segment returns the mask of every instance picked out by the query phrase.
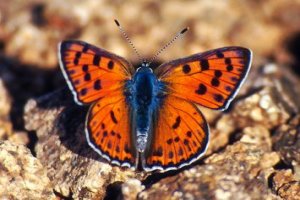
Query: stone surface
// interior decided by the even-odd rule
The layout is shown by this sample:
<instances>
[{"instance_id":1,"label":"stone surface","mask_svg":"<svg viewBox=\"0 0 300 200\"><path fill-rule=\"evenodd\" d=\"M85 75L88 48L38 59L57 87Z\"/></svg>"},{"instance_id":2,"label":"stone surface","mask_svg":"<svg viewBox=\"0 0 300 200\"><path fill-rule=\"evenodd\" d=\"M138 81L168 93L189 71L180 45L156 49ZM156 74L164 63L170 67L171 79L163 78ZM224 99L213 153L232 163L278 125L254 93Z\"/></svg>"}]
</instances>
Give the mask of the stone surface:
<instances>
[{"instance_id":1,"label":"stone surface","mask_svg":"<svg viewBox=\"0 0 300 200\"><path fill-rule=\"evenodd\" d=\"M294 75L288 71L281 72L279 66L273 65L271 70L269 70L270 65L266 65L258 71L254 71L248 82L252 82L250 87L247 83L248 92L238 99L229 110L215 120L215 126L211 127L213 136L210 145L204 164L196 165L173 176L160 180L145 190L139 193L138 197L142 199L152 198L157 199L162 196L168 199L282 199L298 199L299 183L299 151L297 150L299 117L293 117L299 110L298 98L300 97L299 88L290 86L299 84L299 80ZM288 173L281 170L282 162L287 162L287 166L283 165L285 168L291 166L294 171L288 170ZM278 127L278 123L283 125Z\"/></svg>"},{"instance_id":2,"label":"stone surface","mask_svg":"<svg viewBox=\"0 0 300 200\"><path fill-rule=\"evenodd\" d=\"M138 176L131 170L127 170L112 166L100 158L98 154L89 147L86 141L84 131L84 121L87 108L76 106L68 94L67 90L61 90L38 100L30 100L25 107L25 117L26 129L36 131L38 142L35 149L38 158L47 170L47 174L54 186L54 191L65 197L77 199L81 199L104 198L106 191L108 185L118 181L124 182L128 178Z\"/></svg>"},{"instance_id":3,"label":"stone surface","mask_svg":"<svg viewBox=\"0 0 300 200\"><path fill-rule=\"evenodd\" d=\"M0 141L0 199L52 199L56 199L56 198L52 190L53 186L46 174L46 170L38 159L32 156L32 155L28 149L22 145L16 145L8 141Z\"/></svg>"},{"instance_id":4,"label":"stone surface","mask_svg":"<svg viewBox=\"0 0 300 200\"><path fill-rule=\"evenodd\" d=\"M37 199L127 199L299 199L300 164L299 137L300 84L299 75L300 57L299 53L300 29L299 1L245 1L239 0L217 1L136 1L132 0L124 2L106 0L102 1L87 0L83 1L36 0L16 1L0 1L0 170L0 191L3 199L18 199L23 194L22 198ZM236 45L251 48L253 52L253 65L247 80L227 111L221 112L200 108L210 125L211 139L208 151L204 157L189 167L175 172L144 174L112 166L103 160L87 145L83 130L87 107L80 107L74 104L69 90L65 88L66 84L58 68L57 51L57 43L65 39L80 39L121 55L136 64L140 62L113 22L114 17L118 19L142 55L149 59L182 28L189 26L189 32L159 56L153 67L169 60L219 47ZM2 166L13 165L9 175Z\"/></svg>"},{"instance_id":5,"label":"stone surface","mask_svg":"<svg viewBox=\"0 0 300 200\"><path fill-rule=\"evenodd\" d=\"M25 118L26 129L36 131L38 142L36 148L37 157L47 169L47 174L54 186L54 190L62 196L76 199L85 198L103 198L107 195L113 196L110 191L118 191L116 197L128 199L138 198L143 199L151 198L158 199L162 196L171 199L233 199L270 199L291 198L280 185L285 184L286 188L294 194L298 191L297 184L291 184L287 181L282 183L275 178L280 175L281 171L278 167L282 162L286 162L285 154L276 147L276 137L282 137L280 133L286 131L282 127L288 126L292 134L299 123L296 118L290 121L297 109L297 101L288 94L293 92L294 96L299 94L297 88L290 88L285 85L298 84L299 80L295 78L293 74L287 71L285 75L288 79L278 77L276 85L272 85L272 75L263 67L257 71L253 70L253 75L248 79L253 82L253 86L246 85L245 89L229 110L215 119L211 127L213 136L205 158L186 168L177 172L142 174L112 166L101 159L86 143L83 131L83 125L87 108L74 105L71 95L66 88L50 94L36 100L30 100L25 107ZM282 150L285 152L293 152L295 156L289 161L296 171L288 176L297 183L297 175L299 167L297 160L298 152L296 146L289 151ZM286 145L285 140L279 139L280 144ZM280 91L289 91L280 96ZM274 74L278 66L274 66Z\"/></svg>"},{"instance_id":6,"label":"stone surface","mask_svg":"<svg viewBox=\"0 0 300 200\"><path fill-rule=\"evenodd\" d=\"M117 1L96 1L92 0L80 1L68 1L50 0L44 1L31 0L27 1L19 1L15 4L0 3L1 17L1 28L0 39L3 44L5 53L13 57L17 57L24 63L33 64L37 67L52 68L56 66L57 60L56 55L57 43L63 39L81 39L100 46L128 58L133 61L138 61L136 56L122 37L112 19L118 18L144 57L152 57L176 32L188 25L191 29L182 41L175 44L176 48L169 48L167 53L160 55L161 60L169 60L205 50L228 45L235 45L246 46L254 50L257 55L264 55L275 54L280 51L288 35L298 34L300 19L298 12L300 5L299 1L289 1L281 0L275 1L267 0L262 2L254 1L231 0L222 2L198 1L182 1L178 0L172 1L141 1L137 3L133 0L127 1L121 4ZM145 39L151 41L151 45L145 46Z\"/></svg>"},{"instance_id":7,"label":"stone surface","mask_svg":"<svg viewBox=\"0 0 300 200\"><path fill-rule=\"evenodd\" d=\"M2 79L0 79L0 115L1 117L5 117L9 114L11 107L11 97L10 97L6 88Z\"/></svg>"},{"instance_id":8,"label":"stone surface","mask_svg":"<svg viewBox=\"0 0 300 200\"><path fill-rule=\"evenodd\" d=\"M263 145L257 145L242 142L238 142L233 145L228 147L221 153L214 154L205 160L205 165L197 166L182 172L175 176L166 178L153 185L149 188L139 194L138 197L142 199L158 199L163 196L166 199L244 199L281 199L275 196L268 186L268 178L274 170L272 167L279 161L279 156L274 152L270 152L270 147ZM267 164L264 162L269 160L273 160Z\"/></svg>"},{"instance_id":9,"label":"stone surface","mask_svg":"<svg viewBox=\"0 0 300 200\"><path fill-rule=\"evenodd\" d=\"M210 122L216 125L212 130L211 145L209 146L208 153L215 151L239 139L241 136L238 132L244 128L256 126L269 130L276 128L280 124L285 124L295 113L299 112L300 105L296 97L300 97L300 88L292 86L300 84L299 79L288 70L284 70L284 73L281 72L281 66L272 64L272 70L270 70L270 63L262 67L258 70L253 70L241 91L241 95L240 99L234 100L228 111L226 111L214 121ZM274 80L274 76L278 77Z\"/></svg>"},{"instance_id":10,"label":"stone surface","mask_svg":"<svg viewBox=\"0 0 300 200\"><path fill-rule=\"evenodd\" d=\"M283 171L274 172L276 173L272 174L272 187L273 191L277 194L283 199L295 200L299 200L300 198L300 183L299 178L296 180L291 170L281 170Z\"/></svg>"},{"instance_id":11,"label":"stone surface","mask_svg":"<svg viewBox=\"0 0 300 200\"><path fill-rule=\"evenodd\" d=\"M122 186L121 191L124 199L136 199L137 195L145 189L145 188L144 184L143 186L140 180L136 179L128 179Z\"/></svg>"},{"instance_id":12,"label":"stone surface","mask_svg":"<svg viewBox=\"0 0 300 200\"><path fill-rule=\"evenodd\" d=\"M293 118L286 124L281 125L275 132L272 138L274 146L273 145L274 150L278 151L280 154L284 163L294 169L294 172L297 179L300 180L300 116L298 115Z\"/></svg>"},{"instance_id":13,"label":"stone surface","mask_svg":"<svg viewBox=\"0 0 300 200\"><path fill-rule=\"evenodd\" d=\"M12 135L12 125L9 119L9 114L11 107L11 100L7 90L2 79L0 79L0 140L6 139L10 136Z\"/></svg>"}]
</instances>

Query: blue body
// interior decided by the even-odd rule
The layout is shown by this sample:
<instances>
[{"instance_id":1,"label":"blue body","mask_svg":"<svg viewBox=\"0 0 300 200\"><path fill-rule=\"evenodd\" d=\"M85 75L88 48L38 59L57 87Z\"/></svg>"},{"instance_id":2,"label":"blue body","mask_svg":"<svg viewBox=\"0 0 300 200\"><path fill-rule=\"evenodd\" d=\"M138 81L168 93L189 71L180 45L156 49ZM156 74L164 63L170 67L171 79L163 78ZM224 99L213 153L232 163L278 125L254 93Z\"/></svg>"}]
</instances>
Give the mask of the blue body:
<instances>
[{"instance_id":1,"label":"blue body","mask_svg":"<svg viewBox=\"0 0 300 200\"><path fill-rule=\"evenodd\" d=\"M132 80L127 82L125 95L126 95L128 103L130 104L133 121L135 124L133 132L136 145L138 152L144 152L148 144L149 138L152 130L153 115L155 111L161 103L164 85L160 82L152 71L152 69L144 65L137 70Z\"/></svg>"}]
</instances>

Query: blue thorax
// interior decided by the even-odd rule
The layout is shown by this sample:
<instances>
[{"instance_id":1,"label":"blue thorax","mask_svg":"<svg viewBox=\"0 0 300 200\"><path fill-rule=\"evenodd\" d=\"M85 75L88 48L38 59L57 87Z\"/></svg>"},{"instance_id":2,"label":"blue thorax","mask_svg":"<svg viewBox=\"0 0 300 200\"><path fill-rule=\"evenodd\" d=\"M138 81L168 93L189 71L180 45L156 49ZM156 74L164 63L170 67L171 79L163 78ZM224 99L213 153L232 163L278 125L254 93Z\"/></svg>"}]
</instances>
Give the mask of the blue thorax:
<instances>
[{"instance_id":1,"label":"blue thorax","mask_svg":"<svg viewBox=\"0 0 300 200\"><path fill-rule=\"evenodd\" d=\"M151 131L152 124L154 111L156 110L159 105L160 97L159 93L162 91L161 84L158 80L156 76L153 72L151 68L148 67L149 64L143 63L141 67L137 69L136 73L134 75L132 80L127 83L126 90L126 95L128 102L131 106L131 110L134 124L135 140L137 148L139 152L144 152L148 143L148 137Z\"/></svg>"}]
</instances>

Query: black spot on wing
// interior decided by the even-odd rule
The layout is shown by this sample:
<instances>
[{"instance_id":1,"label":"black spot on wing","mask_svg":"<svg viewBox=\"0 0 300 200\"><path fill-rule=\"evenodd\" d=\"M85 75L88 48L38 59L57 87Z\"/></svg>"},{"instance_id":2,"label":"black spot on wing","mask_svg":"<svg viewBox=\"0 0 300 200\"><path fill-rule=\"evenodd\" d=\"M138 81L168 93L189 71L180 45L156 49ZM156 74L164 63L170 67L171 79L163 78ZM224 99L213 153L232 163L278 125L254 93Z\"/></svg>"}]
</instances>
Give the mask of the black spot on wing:
<instances>
[{"instance_id":1,"label":"black spot on wing","mask_svg":"<svg viewBox=\"0 0 300 200\"><path fill-rule=\"evenodd\" d=\"M224 97L220 94L215 94L213 97L215 98L213 99L220 103L222 103L224 101Z\"/></svg>"},{"instance_id":2,"label":"black spot on wing","mask_svg":"<svg viewBox=\"0 0 300 200\"><path fill-rule=\"evenodd\" d=\"M108 63L108 69L113 69L114 67L114 62L110 60Z\"/></svg>"},{"instance_id":3,"label":"black spot on wing","mask_svg":"<svg viewBox=\"0 0 300 200\"><path fill-rule=\"evenodd\" d=\"M209 68L209 63L207 59L201 59L200 61L200 65L202 72L204 70L208 70Z\"/></svg>"},{"instance_id":4,"label":"black spot on wing","mask_svg":"<svg viewBox=\"0 0 300 200\"><path fill-rule=\"evenodd\" d=\"M187 64L183 66L182 69L183 73L187 74L191 71L191 67Z\"/></svg>"},{"instance_id":5,"label":"black spot on wing","mask_svg":"<svg viewBox=\"0 0 300 200\"><path fill-rule=\"evenodd\" d=\"M187 131L186 136L187 134L187 137L191 138L192 136L192 132L191 131Z\"/></svg>"},{"instance_id":6,"label":"black spot on wing","mask_svg":"<svg viewBox=\"0 0 300 200\"><path fill-rule=\"evenodd\" d=\"M224 58L224 55L221 51L217 51L216 54L217 57L220 58Z\"/></svg>"},{"instance_id":7,"label":"black spot on wing","mask_svg":"<svg viewBox=\"0 0 300 200\"><path fill-rule=\"evenodd\" d=\"M82 96L85 96L87 93L87 89L86 88L82 88L80 92L81 97Z\"/></svg>"},{"instance_id":8,"label":"black spot on wing","mask_svg":"<svg viewBox=\"0 0 300 200\"><path fill-rule=\"evenodd\" d=\"M78 65L80 57L81 57L81 53L79 52L78 51L75 55L74 64L77 65Z\"/></svg>"},{"instance_id":9,"label":"black spot on wing","mask_svg":"<svg viewBox=\"0 0 300 200\"><path fill-rule=\"evenodd\" d=\"M182 147L180 147L178 153L179 156L182 156L183 155L183 151Z\"/></svg>"},{"instance_id":10,"label":"black spot on wing","mask_svg":"<svg viewBox=\"0 0 300 200\"><path fill-rule=\"evenodd\" d=\"M93 64L94 65L99 66L100 64L101 57L98 55L94 55Z\"/></svg>"},{"instance_id":11,"label":"black spot on wing","mask_svg":"<svg viewBox=\"0 0 300 200\"><path fill-rule=\"evenodd\" d=\"M180 116L177 116L176 120L174 124L172 126L173 129L176 129L180 126L181 120Z\"/></svg>"},{"instance_id":12,"label":"black spot on wing","mask_svg":"<svg viewBox=\"0 0 300 200\"><path fill-rule=\"evenodd\" d=\"M76 71L74 70L69 70L68 73L70 75L72 75L76 73Z\"/></svg>"},{"instance_id":13,"label":"black spot on wing","mask_svg":"<svg viewBox=\"0 0 300 200\"><path fill-rule=\"evenodd\" d=\"M84 80L86 81L90 81L91 80L91 76L90 73L86 73L84 76Z\"/></svg>"},{"instance_id":14,"label":"black spot on wing","mask_svg":"<svg viewBox=\"0 0 300 200\"><path fill-rule=\"evenodd\" d=\"M215 70L215 74L214 72L216 78L220 78L222 76L222 72L219 70Z\"/></svg>"},{"instance_id":15,"label":"black spot on wing","mask_svg":"<svg viewBox=\"0 0 300 200\"><path fill-rule=\"evenodd\" d=\"M85 64L85 65L82 66L82 71L84 72L88 72L89 66Z\"/></svg>"},{"instance_id":16,"label":"black spot on wing","mask_svg":"<svg viewBox=\"0 0 300 200\"><path fill-rule=\"evenodd\" d=\"M207 88L204 84L200 83L202 84L199 84L199 86L197 90L194 92L200 95L204 95L206 93L207 89Z\"/></svg>"},{"instance_id":17,"label":"black spot on wing","mask_svg":"<svg viewBox=\"0 0 300 200\"><path fill-rule=\"evenodd\" d=\"M234 89L232 87L228 86L226 86L225 89L227 92L230 92Z\"/></svg>"},{"instance_id":18,"label":"black spot on wing","mask_svg":"<svg viewBox=\"0 0 300 200\"><path fill-rule=\"evenodd\" d=\"M99 79L95 81L94 84L94 88L95 90L99 90L102 89L101 84L101 80Z\"/></svg>"},{"instance_id":19,"label":"black spot on wing","mask_svg":"<svg viewBox=\"0 0 300 200\"><path fill-rule=\"evenodd\" d=\"M220 81L216 78L214 78L216 77L212 78L211 83L212 86L217 87L220 85Z\"/></svg>"},{"instance_id":20,"label":"black spot on wing","mask_svg":"<svg viewBox=\"0 0 300 200\"><path fill-rule=\"evenodd\" d=\"M163 154L162 147L157 148L159 149L154 150L153 155L155 156L159 156L160 158Z\"/></svg>"},{"instance_id":21,"label":"black spot on wing","mask_svg":"<svg viewBox=\"0 0 300 200\"><path fill-rule=\"evenodd\" d=\"M227 65L226 70L229 72L233 70L233 66L230 64L231 65Z\"/></svg>"},{"instance_id":22,"label":"black spot on wing","mask_svg":"<svg viewBox=\"0 0 300 200\"><path fill-rule=\"evenodd\" d=\"M231 59L229 58L225 58L225 64L230 65L231 63Z\"/></svg>"},{"instance_id":23,"label":"black spot on wing","mask_svg":"<svg viewBox=\"0 0 300 200\"><path fill-rule=\"evenodd\" d=\"M124 149L126 153L131 153L128 143L125 144L125 149Z\"/></svg>"},{"instance_id":24,"label":"black spot on wing","mask_svg":"<svg viewBox=\"0 0 300 200\"><path fill-rule=\"evenodd\" d=\"M88 45L85 44L82 51L85 53L87 52L89 48Z\"/></svg>"},{"instance_id":25,"label":"black spot on wing","mask_svg":"<svg viewBox=\"0 0 300 200\"><path fill-rule=\"evenodd\" d=\"M111 141L108 141L107 148L110 149L111 149L112 146Z\"/></svg>"},{"instance_id":26,"label":"black spot on wing","mask_svg":"<svg viewBox=\"0 0 300 200\"><path fill-rule=\"evenodd\" d=\"M173 143L173 139L171 138L167 140L167 144L171 145Z\"/></svg>"},{"instance_id":27,"label":"black spot on wing","mask_svg":"<svg viewBox=\"0 0 300 200\"><path fill-rule=\"evenodd\" d=\"M106 131L103 132L103 137L107 137L108 136L108 132Z\"/></svg>"},{"instance_id":28,"label":"black spot on wing","mask_svg":"<svg viewBox=\"0 0 300 200\"><path fill-rule=\"evenodd\" d=\"M168 155L168 156L171 160L174 156L174 154L171 150Z\"/></svg>"},{"instance_id":29,"label":"black spot on wing","mask_svg":"<svg viewBox=\"0 0 300 200\"><path fill-rule=\"evenodd\" d=\"M118 122L113 111L111 109L110 114L111 118L114 123L117 124Z\"/></svg>"}]
</instances>

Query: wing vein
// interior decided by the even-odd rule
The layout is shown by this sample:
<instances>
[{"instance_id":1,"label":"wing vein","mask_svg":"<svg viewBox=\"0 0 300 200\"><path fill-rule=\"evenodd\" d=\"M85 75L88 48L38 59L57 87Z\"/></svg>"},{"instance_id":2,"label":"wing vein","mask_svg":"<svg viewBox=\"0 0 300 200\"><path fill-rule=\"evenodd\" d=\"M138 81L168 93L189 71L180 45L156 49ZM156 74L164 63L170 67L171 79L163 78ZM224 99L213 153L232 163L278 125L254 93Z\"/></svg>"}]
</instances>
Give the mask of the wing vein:
<instances>
[{"instance_id":1,"label":"wing vein","mask_svg":"<svg viewBox=\"0 0 300 200\"><path fill-rule=\"evenodd\" d=\"M190 77L198 81L203 83L207 86L215 90L216 90L222 94L228 96L228 94L227 94L215 87L211 86L207 83L201 80L194 77ZM172 83L178 84L189 87L189 85L184 84L176 82L174 82Z\"/></svg>"},{"instance_id":2,"label":"wing vein","mask_svg":"<svg viewBox=\"0 0 300 200\"><path fill-rule=\"evenodd\" d=\"M204 101L205 101L218 107L219 107L219 105L213 102L203 98L200 99ZM170 94L173 96L179 98L183 100L187 100L186 99L182 97L175 94L175 90L173 90L174 92L174 94ZM197 102L194 100L188 100L194 102L197 104L202 105L202 104ZM207 106L203 105L204 106L206 107Z\"/></svg>"},{"instance_id":3,"label":"wing vein","mask_svg":"<svg viewBox=\"0 0 300 200\"><path fill-rule=\"evenodd\" d=\"M187 149L186 148L182 143L183 142L180 142L180 146L183 147L186 157L188 157ZM164 123L170 128L168 129L172 130L172 127L169 125L168 120L167 120L164 118L161 119L166 122ZM177 135L178 137L178 135L175 131L175 135ZM173 133L172 135L174 135Z\"/></svg>"},{"instance_id":4,"label":"wing vein","mask_svg":"<svg viewBox=\"0 0 300 200\"><path fill-rule=\"evenodd\" d=\"M99 115L97 114L106 107L110 105L114 105L123 100L122 98L114 102L107 104L101 108L95 113L94 114L93 116ZM98 129L99 125L100 127L100 122L99 122L96 128L95 129L95 130ZM103 119L106 118L104 117L108 115L105 115L102 119L101 121L103 121Z\"/></svg>"},{"instance_id":5,"label":"wing vein","mask_svg":"<svg viewBox=\"0 0 300 200\"><path fill-rule=\"evenodd\" d=\"M196 121L196 125L197 124L202 128L201 124L189 113L172 105L171 103L167 103L172 107L173 107L173 109L177 110L177 112L179 115L178 110L182 112L187 114L189 116L194 120L195 123ZM184 118L182 119L186 122L185 123L190 129L190 130L194 131L193 130L188 124L185 120ZM197 139L199 143L200 143L199 139L196 137L196 133L195 136ZM199 112L199 110L197 109L198 114Z\"/></svg>"}]
</instances>

